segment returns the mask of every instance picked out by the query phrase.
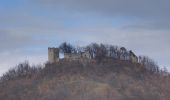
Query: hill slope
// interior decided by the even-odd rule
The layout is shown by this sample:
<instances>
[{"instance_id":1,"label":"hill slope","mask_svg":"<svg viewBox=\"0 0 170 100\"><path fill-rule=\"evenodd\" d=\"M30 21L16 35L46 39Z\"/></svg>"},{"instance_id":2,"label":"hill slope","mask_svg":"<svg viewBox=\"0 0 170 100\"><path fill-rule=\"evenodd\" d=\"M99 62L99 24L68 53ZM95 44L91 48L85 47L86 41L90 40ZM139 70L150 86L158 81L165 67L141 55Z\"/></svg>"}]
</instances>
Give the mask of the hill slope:
<instances>
[{"instance_id":1,"label":"hill slope","mask_svg":"<svg viewBox=\"0 0 170 100\"><path fill-rule=\"evenodd\" d=\"M61 62L54 64L46 64L44 68L38 67L31 67L26 63L18 65L18 66L15 70L11 70L7 73L1 78L0 89L0 100L170 100L170 80L169 76L156 73L152 73L143 66L137 63L132 63L127 61L113 60L109 60L99 63L92 63L70 62Z\"/></svg>"}]
</instances>

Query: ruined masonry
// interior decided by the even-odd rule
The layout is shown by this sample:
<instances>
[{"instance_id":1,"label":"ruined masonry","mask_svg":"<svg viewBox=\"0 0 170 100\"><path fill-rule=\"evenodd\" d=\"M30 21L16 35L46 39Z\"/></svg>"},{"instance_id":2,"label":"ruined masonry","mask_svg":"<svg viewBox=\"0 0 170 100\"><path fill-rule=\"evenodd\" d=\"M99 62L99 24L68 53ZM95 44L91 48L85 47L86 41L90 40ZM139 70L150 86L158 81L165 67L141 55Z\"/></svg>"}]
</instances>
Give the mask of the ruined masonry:
<instances>
[{"instance_id":1,"label":"ruined masonry","mask_svg":"<svg viewBox=\"0 0 170 100\"><path fill-rule=\"evenodd\" d=\"M59 48L54 48L55 47L51 48L48 48L48 59L49 63L55 63L61 61L59 60L72 61L78 61L87 62L91 60L92 59L89 52L87 51L85 51L77 53L64 53L64 58L62 59L60 59L59 54L60 51ZM126 60L130 61L134 63L137 63L138 62L138 58L131 50L128 52L127 53L125 48L120 48L121 55L120 56L116 56L116 54L114 57L115 59ZM107 56L110 57L110 56L111 55Z\"/></svg>"},{"instance_id":2,"label":"ruined masonry","mask_svg":"<svg viewBox=\"0 0 170 100\"><path fill-rule=\"evenodd\" d=\"M85 61L83 62L88 61L91 59L89 52L85 51L87 52L73 53L64 53L64 60L69 61L74 61L76 60L81 61ZM48 59L49 63L55 63L60 61L59 54L59 50L60 52L59 48L48 48Z\"/></svg>"},{"instance_id":3,"label":"ruined masonry","mask_svg":"<svg viewBox=\"0 0 170 100\"><path fill-rule=\"evenodd\" d=\"M48 48L48 61L51 63L58 62L59 60L59 49L57 48Z\"/></svg>"}]
</instances>

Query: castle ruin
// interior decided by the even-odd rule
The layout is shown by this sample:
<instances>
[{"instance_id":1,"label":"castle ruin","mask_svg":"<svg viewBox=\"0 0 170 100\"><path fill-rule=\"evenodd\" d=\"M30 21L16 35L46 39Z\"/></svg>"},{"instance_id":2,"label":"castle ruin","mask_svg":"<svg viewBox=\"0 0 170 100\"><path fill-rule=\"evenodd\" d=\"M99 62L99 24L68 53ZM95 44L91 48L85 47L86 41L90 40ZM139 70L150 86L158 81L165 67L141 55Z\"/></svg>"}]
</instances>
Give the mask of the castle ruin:
<instances>
[{"instance_id":1,"label":"castle ruin","mask_svg":"<svg viewBox=\"0 0 170 100\"><path fill-rule=\"evenodd\" d=\"M49 63L55 63L61 61L59 60L72 61L80 61L85 62L89 61L88 62L92 59L90 54L87 50L85 51L70 53L64 53L64 58L62 59L61 60L59 56L60 50L59 48L54 48L54 47L52 48L48 48L48 59ZM116 55L116 54L113 56L109 54L108 53L108 57L112 57L116 59L124 60L134 62L132 63L137 63L138 61L138 57L131 51L132 50L128 51L124 48L120 48L120 55Z\"/></svg>"},{"instance_id":2,"label":"castle ruin","mask_svg":"<svg viewBox=\"0 0 170 100\"><path fill-rule=\"evenodd\" d=\"M59 49L57 48L48 48L48 60L50 63L54 63L59 61Z\"/></svg>"},{"instance_id":3,"label":"castle ruin","mask_svg":"<svg viewBox=\"0 0 170 100\"><path fill-rule=\"evenodd\" d=\"M86 61L91 59L91 58L90 54L86 51L87 52L73 53L64 53L64 60L69 61L76 61L74 60L81 61L85 61L86 59ZM48 59L49 63L54 63L59 62L60 59L59 54L59 50L60 52L59 48L48 48Z\"/></svg>"},{"instance_id":4,"label":"castle ruin","mask_svg":"<svg viewBox=\"0 0 170 100\"><path fill-rule=\"evenodd\" d=\"M91 58L90 54L88 54L90 53L86 51L86 52L72 53L64 53L64 59L67 60L90 60Z\"/></svg>"}]
</instances>

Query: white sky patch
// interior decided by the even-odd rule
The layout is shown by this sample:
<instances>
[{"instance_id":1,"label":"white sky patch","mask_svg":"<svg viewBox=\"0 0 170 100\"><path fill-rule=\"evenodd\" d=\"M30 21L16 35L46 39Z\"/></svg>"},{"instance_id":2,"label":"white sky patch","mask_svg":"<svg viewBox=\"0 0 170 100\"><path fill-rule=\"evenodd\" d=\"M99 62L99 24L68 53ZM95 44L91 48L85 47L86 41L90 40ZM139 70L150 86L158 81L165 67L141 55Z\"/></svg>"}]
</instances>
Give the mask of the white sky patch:
<instances>
[{"instance_id":1,"label":"white sky patch","mask_svg":"<svg viewBox=\"0 0 170 100\"><path fill-rule=\"evenodd\" d=\"M24 62L25 61L30 61L28 62L32 65L43 64L47 61L47 55L45 54L29 54L31 55L27 54L23 54L20 52L15 53L17 52L3 52L5 53L0 53L0 77L3 73L7 72L10 68L13 68L20 63Z\"/></svg>"}]
</instances>

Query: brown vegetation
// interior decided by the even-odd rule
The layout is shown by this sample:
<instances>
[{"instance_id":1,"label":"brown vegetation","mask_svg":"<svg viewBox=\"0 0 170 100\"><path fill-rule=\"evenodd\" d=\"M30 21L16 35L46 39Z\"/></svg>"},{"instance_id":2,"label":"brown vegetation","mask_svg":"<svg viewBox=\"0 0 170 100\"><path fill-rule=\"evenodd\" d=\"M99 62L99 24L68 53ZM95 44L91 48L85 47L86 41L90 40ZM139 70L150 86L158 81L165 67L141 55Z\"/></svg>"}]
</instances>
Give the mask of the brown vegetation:
<instances>
[{"instance_id":1,"label":"brown vegetation","mask_svg":"<svg viewBox=\"0 0 170 100\"><path fill-rule=\"evenodd\" d=\"M125 61L109 59L103 59L100 63L93 61L94 62L85 63L87 64L77 61L68 62L64 61L60 61L59 63L49 64L50 63L45 64L45 67L40 66L38 67L31 66L27 63L20 64L15 68L10 70L5 74L1 77L0 86L0 100L169 100L170 98L169 93L170 95L170 77L168 73L157 68L156 64L150 64L151 60L146 60L149 58L145 58L145 60L141 58L141 63L133 63L129 61ZM158 70L152 70L156 68Z\"/></svg>"}]
</instances>

